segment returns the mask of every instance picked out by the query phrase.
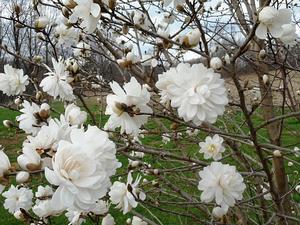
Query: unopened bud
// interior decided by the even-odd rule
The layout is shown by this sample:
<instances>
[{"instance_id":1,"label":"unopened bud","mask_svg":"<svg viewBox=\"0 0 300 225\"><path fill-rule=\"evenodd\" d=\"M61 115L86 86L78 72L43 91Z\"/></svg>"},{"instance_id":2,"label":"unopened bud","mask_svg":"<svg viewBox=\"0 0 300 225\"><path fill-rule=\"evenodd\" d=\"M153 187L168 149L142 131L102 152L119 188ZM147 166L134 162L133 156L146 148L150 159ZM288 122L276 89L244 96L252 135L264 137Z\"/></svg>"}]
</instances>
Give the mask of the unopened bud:
<instances>
[{"instance_id":1,"label":"unopened bud","mask_svg":"<svg viewBox=\"0 0 300 225\"><path fill-rule=\"evenodd\" d=\"M277 157L281 157L282 156L280 151L279 150L275 150L273 153L274 156Z\"/></svg>"},{"instance_id":2,"label":"unopened bud","mask_svg":"<svg viewBox=\"0 0 300 225\"><path fill-rule=\"evenodd\" d=\"M24 171L19 171L21 172L17 173L16 178L16 182L20 184L20 183L24 183L28 181L30 176L30 174L28 172Z\"/></svg>"},{"instance_id":3,"label":"unopened bud","mask_svg":"<svg viewBox=\"0 0 300 225\"><path fill-rule=\"evenodd\" d=\"M298 192L300 195L300 185L297 185L295 188L296 192Z\"/></svg>"},{"instance_id":4,"label":"unopened bud","mask_svg":"<svg viewBox=\"0 0 300 225\"><path fill-rule=\"evenodd\" d=\"M269 82L269 76L265 74L263 76L263 82L266 86Z\"/></svg>"},{"instance_id":5,"label":"unopened bud","mask_svg":"<svg viewBox=\"0 0 300 225\"><path fill-rule=\"evenodd\" d=\"M129 28L129 26L125 24L124 24L122 28L122 32L124 35L128 34Z\"/></svg>"},{"instance_id":6,"label":"unopened bud","mask_svg":"<svg viewBox=\"0 0 300 225\"><path fill-rule=\"evenodd\" d=\"M12 121L8 120L4 120L3 123L4 126L8 128L12 128L13 126L13 125Z\"/></svg>"},{"instance_id":7,"label":"unopened bud","mask_svg":"<svg viewBox=\"0 0 300 225\"><path fill-rule=\"evenodd\" d=\"M218 57L213 57L212 59L211 57L210 63L210 67L215 70L219 70L221 69L223 65L222 60Z\"/></svg>"},{"instance_id":8,"label":"unopened bud","mask_svg":"<svg viewBox=\"0 0 300 225\"><path fill-rule=\"evenodd\" d=\"M15 5L14 8L14 12L15 12L17 16L19 16L21 12L21 7L19 5Z\"/></svg>"},{"instance_id":9,"label":"unopened bud","mask_svg":"<svg viewBox=\"0 0 300 225\"><path fill-rule=\"evenodd\" d=\"M40 101L43 97L43 95L41 91L38 91L36 94L35 99L36 97L36 100Z\"/></svg>"},{"instance_id":10,"label":"unopened bud","mask_svg":"<svg viewBox=\"0 0 300 225\"><path fill-rule=\"evenodd\" d=\"M14 217L18 220L23 221L25 220L25 215L19 210L14 213Z\"/></svg>"},{"instance_id":11,"label":"unopened bud","mask_svg":"<svg viewBox=\"0 0 300 225\"><path fill-rule=\"evenodd\" d=\"M49 20L48 17L44 16L40 17L35 21L35 27L37 30L41 30L45 29L48 24L49 24Z\"/></svg>"},{"instance_id":12,"label":"unopened bud","mask_svg":"<svg viewBox=\"0 0 300 225\"><path fill-rule=\"evenodd\" d=\"M158 169L154 169L153 172L154 175L159 175L160 171Z\"/></svg>"},{"instance_id":13,"label":"unopened bud","mask_svg":"<svg viewBox=\"0 0 300 225\"><path fill-rule=\"evenodd\" d=\"M23 102L21 98L16 98L14 101L14 102L18 107L21 103L22 105L22 101Z\"/></svg>"},{"instance_id":14,"label":"unopened bud","mask_svg":"<svg viewBox=\"0 0 300 225\"><path fill-rule=\"evenodd\" d=\"M258 57L261 61L262 60L266 57L266 52L263 48L262 51L261 49L258 55Z\"/></svg>"},{"instance_id":15,"label":"unopened bud","mask_svg":"<svg viewBox=\"0 0 300 225\"><path fill-rule=\"evenodd\" d=\"M131 219L129 217L126 221L127 224L131 224Z\"/></svg>"}]
</instances>

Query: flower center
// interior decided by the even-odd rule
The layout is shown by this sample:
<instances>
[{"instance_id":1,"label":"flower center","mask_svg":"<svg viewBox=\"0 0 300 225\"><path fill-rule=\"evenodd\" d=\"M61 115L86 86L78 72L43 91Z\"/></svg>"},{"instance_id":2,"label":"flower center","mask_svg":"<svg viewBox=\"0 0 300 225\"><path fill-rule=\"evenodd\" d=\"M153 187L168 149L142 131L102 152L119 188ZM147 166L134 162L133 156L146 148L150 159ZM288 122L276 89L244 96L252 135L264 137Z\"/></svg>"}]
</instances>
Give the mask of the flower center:
<instances>
[{"instance_id":1,"label":"flower center","mask_svg":"<svg viewBox=\"0 0 300 225\"><path fill-rule=\"evenodd\" d=\"M217 149L215 145L214 144L210 144L212 145L209 145L208 150L208 152L213 153L215 153Z\"/></svg>"}]
</instances>

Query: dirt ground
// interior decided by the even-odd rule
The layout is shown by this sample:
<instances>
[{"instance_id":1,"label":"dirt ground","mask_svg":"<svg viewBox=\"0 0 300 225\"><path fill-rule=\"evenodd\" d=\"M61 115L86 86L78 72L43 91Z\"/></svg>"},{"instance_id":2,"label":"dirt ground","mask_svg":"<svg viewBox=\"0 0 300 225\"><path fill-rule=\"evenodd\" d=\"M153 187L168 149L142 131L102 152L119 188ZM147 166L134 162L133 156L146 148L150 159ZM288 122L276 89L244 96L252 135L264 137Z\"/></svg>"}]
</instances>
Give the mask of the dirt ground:
<instances>
[{"instance_id":1,"label":"dirt ground","mask_svg":"<svg viewBox=\"0 0 300 225\"><path fill-rule=\"evenodd\" d=\"M241 84L247 86L245 93L246 99L248 104L254 101L260 101L261 99L258 82L257 76L254 72L249 74L240 76L239 79ZM283 88L284 86L282 81L281 74L276 73L271 71L269 75L269 81L272 86L273 99L275 105L281 105L283 100ZM287 83L289 91L291 95L294 103L300 103L300 73L293 72L288 75ZM226 86L228 90L229 97L235 102L239 101L238 93L233 82L231 78L225 78L226 82ZM289 99L288 101L289 105L291 102ZM297 91L299 92L297 95ZM287 97L287 91L286 94Z\"/></svg>"}]
</instances>

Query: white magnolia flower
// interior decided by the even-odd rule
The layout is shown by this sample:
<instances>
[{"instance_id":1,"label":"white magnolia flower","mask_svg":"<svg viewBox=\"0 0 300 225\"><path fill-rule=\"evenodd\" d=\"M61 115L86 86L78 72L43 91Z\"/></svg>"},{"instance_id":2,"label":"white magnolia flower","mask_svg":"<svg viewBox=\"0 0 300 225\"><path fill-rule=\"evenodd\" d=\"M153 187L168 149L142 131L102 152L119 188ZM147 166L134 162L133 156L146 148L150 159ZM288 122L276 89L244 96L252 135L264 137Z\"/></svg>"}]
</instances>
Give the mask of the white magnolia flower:
<instances>
[{"instance_id":1,"label":"white magnolia flower","mask_svg":"<svg viewBox=\"0 0 300 225\"><path fill-rule=\"evenodd\" d=\"M136 216L133 216L131 224L134 225L147 225L148 223L144 221L140 218Z\"/></svg>"},{"instance_id":2,"label":"white magnolia flower","mask_svg":"<svg viewBox=\"0 0 300 225\"><path fill-rule=\"evenodd\" d=\"M68 105L65 110L65 118L67 122L71 125L82 125L87 119L87 113L85 111L81 111L81 109L73 103Z\"/></svg>"},{"instance_id":3,"label":"white magnolia flower","mask_svg":"<svg viewBox=\"0 0 300 225\"><path fill-rule=\"evenodd\" d=\"M297 37L296 30L296 25L290 24L286 24L282 25L282 33L280 37L279 38L284 44L288 45L293 46L297 43L296 41Z\"/></svg>"},{"instance_id":4,"label":"white magnolia flower","mask_svg":"<svg viewBox=\"0 0 300 225\"><path fill-rule=\"evenodd\" d=\"M4 176L3 175L11 168L11 165L8 157L4 152L0 144L0 178Z\"/></svg>"},{"instance_id":5,"label":"white magnolia flower","mask_svg":"<svg viewBox=\"0 0 300 225\"><path fill-rule=\"evenodd\" d=\"M151 24L147 16L147 15L142 12L137 10L137 11L134 12L133 21L134 24L137 25L146 30L151 28Z\"/></svg>"},{"instance_id":6,"label":"white magnolia flower","mask_svg":"<svg viewBox=\"0 0 300 225\"><path fill-rule=\"evenodd\" d=\"M133 76L129 82L124 84L123 90L118 83L114 82L110 83L111 88L114 93L107 96L107 107L105 113L106 115L110 115L110 117L105 125L105 129L112 130L118 127L121 127L121 133L125 133L130 134L137 135L141 126L146 123L149 116L147 115L136 115L142 113L152 113L152 109L146 104L150 101L150 94L145 86L141 86Z\"/></svg>"},{"instance_id":7,"label":"white magnolia flower","mask_svg":"<svg viewBox=\"0 0 300 225\"><path fill-rule=\"evenodd\" d=\"M48 123L48 125L44 125L40 130L35 137L29 136L28 135L27 140L24 141L22 151L24 153L17 158L18 163L22 169L27 170L36 170L41 168L48 167L52 168L52 163L50 158L54 155L57 149L58 141L63 140L70 141L70 132L77 127L71 126L65 120L64 116L61 115L61 120L55 119L51 119ZM43 158L40 157L43 156Z\"/></svg>"},{"instance_id":8,"label":"white magnolia flower","mask_svg":"<svg viewBox=\"0 0 300 225\"><path fill-rule=\"evenodd\" d=\"M24 183L28 181L30 177L30 174L26 171L21 171L17 173L16 178L16 182L19 183Z\"/></svg>"},{"instance_id":9,"label":"white magnolia flower","mask_svg":"<svg viewBox=\"0 0 300 225\"><path fill-rule=\"evenodd\" d=\"M115 225L116 224L113 217L109 214L107 214L102 220L102 221L101 225Z\"/></svg>"},{"instance_id":10,"label":"white magnolia flower","mask_svg":"<svg viewBox=\"0 0 300 225\"><path fill-rule=\"evenodd\" d=\"M201 142L199 143L200 149L199 153L204 153L204 158L206 159L213 158L215 161L220 159L222 158L222 154L225 150L224 146L222 145L223 143L223 138L216 134L211 138L212 137L208 136L205 138L205 142Z\"/></svg>"},{"instance_id":11,"label":"white magnolia flower","mask_svg":"<svg viewBox=\"0 0 300 225\"><path fill-rule=\"evenodd\" d=\"M81 20L80 27L84 29L87 33L93 33L96 28L100 18L101 14L101 9L99 4L93 2L93 0L72 0L77 4L72 10L72 14L69 19L70 24L71 23L76 23L80 18Z\"/></svg>"},{"instance_id":12,"label":"white magnolia flower","mask_svg":"<svg viewBox=\"0 0 300 225\"><path fill-rule=\"evenodd\" d=\"M0 91L9 96L22 94L26 89L26 87L29 83L28 76L24 74L22 69L16 69L11 66L7 64L7 65L4 66L4 73L0 73Z\"/></svg>"},{"instance_id":13,"label":"white magnolia flower","mask_svg":"<svg viewBox=\"0 0 300 225\"><path fill-rule=\"evenodd\" d=\"M75 98L72 86L68 83L73 80L69 77L69 72L66 70L64 61L61 57L58 62L53 58L52 57L53 68L54 66L54 71L53 71L48 67L46 68L50 71L44 75L49 75L41 81L40 86L41 88L42 86L43 91L56 98L59 96L62 100L73 101Z\"/></svg>"},{"instance_id":14,"label":"white magnolia flower","mask_svg":"<svg viewBox=\"0 0 300 225\"><path fill-rule=\"evenodd\" d=\"M23 109L19 110L24 114L22 114L16 118L19 123L19 128L23 130L28 134L36 135L41 128L41 126L46 124L46 123L49 119L49 113L35 103L33 101L31 105L26 99L23 104L22 103Z\"/></svg>"},{"instance_id":15,"label":"white magnolia flower","mask_svg":"<svg viewBox=\"0 0 300 225\"><path fill-rule=\"evenodd\" d=\"M243 197L243 193L246 187L243 181L243 177L237 172L235 166L231 166L227 164L223 164L219 162L212 162L210 166L205 167L202 171L198 172L201 179L198 186L199 190L203 191L201 195L201 201L206 202L206 203L211 202L215 200L216 204L222 207L222 208L231 207L235 205L236 200L241 200Z\"/></svg>"},{"instance_id":16,"label":"white magnolia flower","mask_svg":"<svg viewBox=\"0 0 300 225\"><path fill-rule=\"evenodd\" d=\"M109 205L108 202L101 200L100 200L97 202L96 203L95 207L90 211L92 212L96 215L103 215L107 213L109 209Z\"/></svg>"},{"instance_id":17,"label":"white magnolia flower","mask_svg":"<svg viewBox=\"0 0 300 225\"><path fill-rule=\"evenodd\" d=\"M37 200L35 205L32 208L32 210L36 216L37 215L40 218L45 218L51 215L55 215L57 213L55 212L54 211L50 199L46 199L48 200Z\"/></svg>"},{"instance_id":18,"label":"white magnolia flower","mask_svg":"<svg viewBox=\"0 0 300 225\"><path fill-rule=\"evenodd\" d=\"M181 5L185 3L185 0L163 0L164 6L168 6L169 5L173 2L174 6L175 7L179 5Z\"/></svg>"},{"instance_id":19,"label":"white magnolia flower","mask_svg":"<svg viewBox=\"0 0 300 225\"><path fill-rule=\"evenodd\" d=\"M35 205L32 209L32 210L38 217L43 218L47 217L51 215L55 215L58 214L59 211L55 210L55 208L53 208L51 202L51 198L54 192L53 191L51 187L47 185L48 186L42 187L44 186L38 186L38 190L35 194L35 196L37 199L35 203Z\"/></svg>"},{"instance_id":20,"label":"white magnolia flower","mask_svg":"<svg viewBox=\"0 0 300 225\"><path fill-rule=\"evenodd\" d=\"M166 72L158 76L158 81L155 86L160 90L161 102L165 103L171 100L171 106L177 108L179 117L180 116L186 121L193 121L197 126L204 122L214 123L217 119L218 115L224 114L225 106L228 102L228 101L224 80L220 78L220 74L216 73L211 69L206 68L203 64L195 64L191 66L188 64L181 63L175 68L171 68Z\"/></svg>"},{"instance_id":21,"label":"white magnolia flower","mask_svg":"<svg viewBox=\"0 0 300 225\"><path fill-rule=\"evenodd\" d=\"M137 177L135 182L133 184L133 180L132 176L131 171L130 171L127 178L127 182L126 184L118 181L115 181L113 185L111 186L109 194L111 202L114 204L117 204L116 208L120 209L124 212L122 213L125 214L131 210L132 208L136 208L138 204L137 200L141 200L144 201L146 197L145 193L141 191L139 187L138 186L141 179L140 175Z\"/></svg>"},{"instance_id":22,"label":"white magnolia flower","mask_svg":"<svg viewBox=\"0 0 300 225\"><path fill-rule=\"evenodd\" d=\"M6 198L3 206L6 209L12 214L21 209L27 210L31 209L32 205L33 192L30 189L22 187L20 188L15 187L12 184L8 191L5 192L1 195Z\"/></svg>"},{"instance_id":23,"label":"white magnolia flower","mask_svg":"<svg viewBox=\"0 0 300 225\"><path fill-rule=\"evenodd\" d=\"M61 45L65 45L69 47L70 46L77 43L78 42L79 34L78 30L73 27L69 27L62 23L60 23L55 29L55 36L56 36L58 40L58 44Z\"/></svg>"},{"instance_id":24,"label":"white magnolia flower","mask_svg":"<svg viewBox=\"0 0 300 225\"><path fill-rule=\"evenodd\" d=\"M259 24L256 30L256 36L260 39L264 39L267 37L267 33L270 33L273 37L278 38L280 37L283 31L282 25L291 23L291 11L288 9L281 9L277 10L276 8L269 6L265 6L259 13L259 14L258 18L260 23Z\"/></svg>"},{"instance_id":25,"label":"white magnolia flower","mask_svg":"<svg viewBox=\"0 0 300 225\"><path fill-rule=\"evenodd\" d=\"M93 126L89 126L86 132L80 129L75 129L71 131L70 137L71 141L61 141L59 142L57 151L52 161L53 167L53 171L45 167L45 175L47 180L53 185L58 186L52 198L52 204L55 205L58 210L72 207L79 210L89 211L94 208L97 201L104 196L111 184L110 181L110 176L112 176L120 165L116 158L116 149L114 143L108 139L108 134Z\"/></svg>"},{"instance_id":26,"label":"white magnolia flower","mask_svg":"<svg viewBox=\"0 0 300 225\"><path fill-rule=\"evenodd\" d=\"M69 223L70 222L68 225L80 225L85 222L85 219L81 217L82 213L81 211L77 211L69 209L68 209L65 215L68 219Z\"/></svg>"},{"instance_id":27,"label":"white magnolia flower","mask_svg":"<svg viewBox=\"0 0 300 225\"><path fill-rule=\"evenodd\" d=\"M76 46L73 51L74 55L74 56L86 58L90 56L91 54L91 49L90 45L82 41L80 41Z\"/></svg>"},{"instance_id":28,"label":"white magnolia flower","mask_svg":"<svg viewBox=\"0 0 300 225\"><path fill-rule=\"evenodd\" d=\"M194 47L198 45L200 41L200 38L201 34L198 28L195 29L191 31L186 35L182 38L181 43L182 41L183 46L189 48Z\"/></svg>"}]
</instances>

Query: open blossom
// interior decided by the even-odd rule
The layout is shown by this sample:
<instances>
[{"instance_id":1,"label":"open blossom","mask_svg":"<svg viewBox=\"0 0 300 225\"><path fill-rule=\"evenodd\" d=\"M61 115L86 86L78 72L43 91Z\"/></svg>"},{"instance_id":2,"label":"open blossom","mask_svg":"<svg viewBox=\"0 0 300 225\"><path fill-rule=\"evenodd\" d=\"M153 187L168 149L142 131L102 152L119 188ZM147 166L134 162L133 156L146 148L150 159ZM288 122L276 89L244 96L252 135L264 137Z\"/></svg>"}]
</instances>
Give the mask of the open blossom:
<instances>
[{"instance_id":1,"label":"open blossom","mask_svg":"<svg viewBox=\"0 0 300 225\"><path fill-rule=\"evenodd\" d=\"M179 117L180 116L186 121L193 121L197 126L204 122L214 123L217 119L218 115L224 114L225 106L228 102L226 90L223 79L221 79L220 74L216 73L211 69L206 68L203 64L195 64L191 66L188 64L181 63L175 68L170 68L169 70L158 76L158 81L155 86L160 90L161 99L161 103L165 103L171 99L171 106L177 108Z\"/></svg>"},{"instance_id":2,"label":"open blossom","mask_svg":"<svg viewBox=\"0 0 300 225\"><path fill-rule=\"evenodd\" d=\"M39 218L43 218L47 217L51 215L55 215L59 212L52 207L51 202L51 198L54 192L53 191L51 187L47 185L48 186L42 187L44 186L38 186L38 190L35 194L36 199L37 199L34 206L33 206L32 210Z\"/></svg>"},{"instance_id":3,"label":"open blossom","mask_svg":"<svg viewBox=\"0 0 300 225\"><path fill-rule=\"evenodd\" d=\"M288 45L293 46L297 43L296 40L298 36L297 37L296 30L296 25L290 24L285 24L283 25L282 26L282 33L280 37L279 38L284 44Z\"/></svg>"},{"instance_id":4,"label":"open blossom","mask_svg":"<svg viewBox=\"0 0 300 225\"><path fill-rule=\"evenodd\" d=\"M146 104L150 101L150 94L145 86L140 85L133 76L129 82L124 84L123 90L118 83L114 82L111 83L110 86L114 94L109 94L107 97L107 107L105 113L106 115L110 115L110 117L105 125L105 129L112 130L118 127L121 127L121 133L125 133L130 134L137 135L141 126L146 123L149 116L147 115L136 115L142 113L152 113L152 109Z\"/></svg>"},{"instance_id":5,"label":"open blossom","mask_svg":"<svg viewBox=\"0 0 300 225\"><path fill-rule=\"evenodd\" d=\"M260 39L264 39L267 37L267 33L270 33L273 37L278 38L282 35L283 30L282 25L291 23L291 11L288 9L281 9L277 10L276 8L269 6L265 6L259 13L259 14L258 18L260 23L259 24L256 30L256 36Z\"/></svg>"},{"instance_id":6,"label":"open blossom","mask_svg":"<svg viewBox=\"0 0 300 225\"><path fill-rule=\"evenodd\" d=\"M43 91L56 98L59 96L62 100L72 101L76 98L75 97L73 93L73 89L69 82L72 81L71 77L69 76L69 72L66 70L64 61L61 57L58 62L53 58L52 57L52 61L54 69L53 71L48 67L46 68L50 71L44 75L48 76L42 80L40 84L40 87L42 87Z\"/></svg>"},{"instance_id":7,"label":"open blossom","mask_svg":"<svg viewBox=\"0 0 300 225\"><path fill-rule=\"evenodd\" d=\"M5 197L4 208L8 210L10 213L14 213L22 208L22 209L27 210L31 209L32 203L33 194L32 190L23 187L19 188L16 187L12 185L11 186L8 191L4 192L1 196Z\"/></svg>"},{"instance_id":8,"label":"open blossom","mask_svg":"<svg viewBox=\"0 0 300 225\"><path fill-rule=\"evenodd\" d=\"M109 214L107 214L102 220L102 221L101 225L115 225L116 224L114 218Z\"/></svg>"},{"instance_id":9,"label":"open blossom","mask_svg":"<svg viewBox=\"0 0 300 225\"><path fill-rule=\"evenodd\" d=\"M4 66L4 73L0 73L0 91L9 96L22 94L26 89L26 87L29 83L28 78L28 76L24 74L22 69L17 69L7 64L7 65Z\"/></svg>"},{"instance_id":10,"label":"open blossom","mask_svg":"<svg viewBox=\"0 0 300 225\"><path fill-rule=\"evenodd\" d=\"M17 159L18 163L22 169L27 170L33 171L45 166L52 167L49 165L42 165L47 163L47 155L48 159L53 156L56 151L59 140L70 140L70 134L71 130L75 128L71 126L65 121L63 115L60 122L58 119L51 119L48 125L44 125L37 134L36 136L28 136L26 141L24 141L22 150L23 154L19 155ZM43 156L45 158L40 158Z\"/></svg>"},{"instance_id":11,"label":"open blossom","mask_svg":"<svg viewBox=\"0 0 300 225\"><path fill-rule=\"evenodd\" d=\"M4 153L3 148L2 150L0 145L0 180L2 176L3 178L4 173L8 171L9 170L11 166L8 156Z\"/></svg>"},{"instance_id":12,"label":"open blossom","mask_svg":"<svg viewBox=\"0 0 300 225\"><path fill-rule=\"evenodd\" d=\"M185 3L185 0L163 0L164 6L168 6L169 5L173 2L173 3L175 7L179 5L181 5Z\"/></svg>"},{"instance_id":13,"label":"open blossom","mask_svg":"<svg viewBox=\"0 0 300 225\"><path fill-rule=\"evenodd\" d=\"M136 216L133 216L131 224L134 225L147 225L148 223L144 221L140 218Z\"/></svg>"},{"instance_id":14,"label":"open blossom","mask_svg":"<svg viewBox=\"0 0 300 225\"><path fill-rule=\"evenodd\" d=\"M136 10L134 13L133 20L134 24L139 26L144 29L146 29L146 30L151 28L151 24L146 14L140 11Z\"/></svg>"},{"instance_id":15,"label":"open blossom","mask_svg":"<svg viewBox=\"0 0 300 225\"><path fill-rule=\"evenodd\" d=\"M84 123L87 119L87 113L85 111L81 111L81 109L77 106L74 104L70 104L66 107L65 112L65 118L67 122L71 125L80 125Z\"/></svg>"},{"instance_id":16,"label":"open blossom","mask_svg":"<svg viewBox=\"0 0 300 225\"><path fill-rule=\"evenodd\" d=\"M131 172L132 171L129 171L127 179L127 184L117 181L111 186L109 194L111 202L114 204L117 204L116 208L120 209L124 212L122 213L125 214L131 210L133 208L137 207L138 203L137 200L145 200L146 196L144 192L142 192L138 186L141 179L139 175L136 179L134 183Z\"/></svg>"},{"instance_id":17,"label":"open blossom","mask_svg":"<svg viewBox=\"0 0 300 225\"><path fill-rule=\"evenodd\" d=\"M77 43L79 36L79 32L73 27L69 27L62 23L59 24L59 25L55 27L55 35L57 38L59 46L60 45L65 45L69 47L70 46L73 44Z\"/></svg>"},{"instance_id":18,"label":"open blossom","mask_svg":"<svg viewBox=\"0 0 300 225\"><path fill-rule=\"evenodd\" d=\"M35 136L41 128L41 126L46 125L46 122L50 119L49 110L49 105L45 103L40 106L33 102L31 103L25 100L23 104L22 103L23 108L19 111L23 113L24 114L22 114L16 118L19 123L19 128L23 130L28 134L31 134Z\"/></svg>"},{"instance_id":19,"label":"open blossom","mask_svg":"<svg viewBox=\"0 0 300 225\"><path fill-rule=\"evenodd\" d=\"M198 185L198 189L202 191L201 197L201 201L206 202L206 203L211 202L215 200L216 204L220 206L225 209L231 207L235 205L236 200L241 200L243 197L243 193L246 187L243 181L243 177L237 172L235 166L231 166L227 164L223 164L220 162L212 162L210 166L205 167L202 171L198 172L201 179Z\"/></svg>"},{"instance_id":20,"label":"open blossom","mask_svg":"<svg viewBox=\"0 0 300 225\"><path fill-rule=\"evenodd\" d=\"M77 5L72 9L72 13L69 19L70 24L71 23L76 23L80 18L81 20L80 27L84 29L86 32L91 33L95 30L99 21L101 14L101 9L99 4L93 2L93 0L73 0Z\"/></svg>"},{"instance_id":21,"label":"open blossom","mask_svg":"<svg viewBox=\"0 0 300 225\"><path fill-rule=\"evenodd\" d=\"M93 209L97 201L104 196L111 184L110 179L120 165L116 158L116 151L115 144L108 139L108 134L93 126L89 126L86 132L80 129L75 129L71 131L70 137L70 141L65 141L63 140L59 142L57 151L52 161L53 167L53 171L45 167L45 175L47 180L53 185L58 186L52 198L52 203L58 209L74 208L83 211L87 211Z\"/></svg>"},{"instance_id":22,"label":"open blossom","mask_svg":"<svg viewBox=\"0 0 300 225\"><path fill-rule=\"evenodd\" d=\"M204 153L204 158L206 159L213 158L214 160L218 160L222 158L222 154L225 150L224 146L222 145L223 141L223 138L216 134L211 138L212 137L208 136L205 138L205 142L201 142L199 143L200 149L199 153Z\"/></svg>"}]
</instances>

